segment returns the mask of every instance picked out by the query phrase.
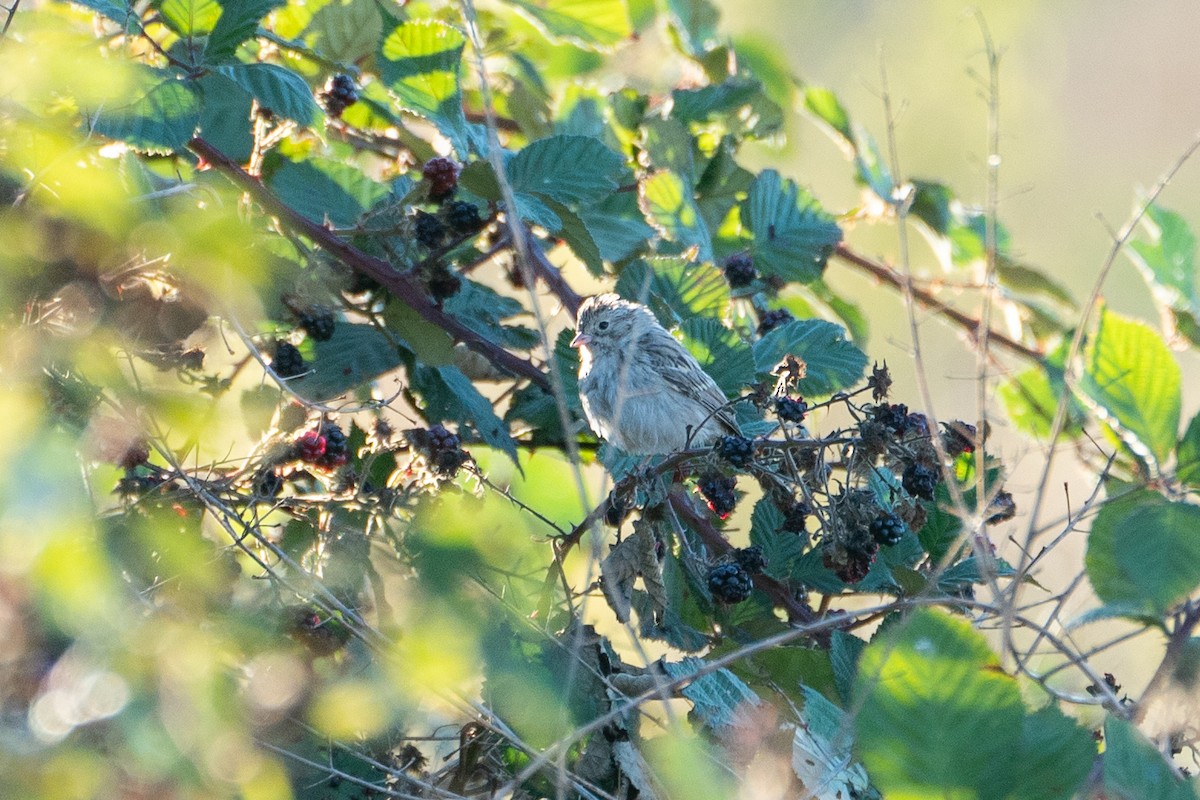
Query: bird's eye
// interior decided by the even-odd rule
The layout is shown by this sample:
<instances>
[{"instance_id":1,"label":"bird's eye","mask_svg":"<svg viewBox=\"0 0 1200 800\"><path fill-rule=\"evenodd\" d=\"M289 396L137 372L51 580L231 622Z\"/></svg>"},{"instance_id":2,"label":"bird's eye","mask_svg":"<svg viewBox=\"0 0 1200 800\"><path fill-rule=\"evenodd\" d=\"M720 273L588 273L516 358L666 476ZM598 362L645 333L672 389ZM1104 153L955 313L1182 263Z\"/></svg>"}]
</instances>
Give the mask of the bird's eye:
<instances>
[{"instance_id":1,"label":"bird's eye","mask_svg":"<svg viewBox=\"0 0 1200 800\"><path fill-rule=\"evenodd\" d=\"M605 321L600 321L597 325L598 330L605 330L609 327L609 323L606 319Z\"/></svg>"}]
</instances>

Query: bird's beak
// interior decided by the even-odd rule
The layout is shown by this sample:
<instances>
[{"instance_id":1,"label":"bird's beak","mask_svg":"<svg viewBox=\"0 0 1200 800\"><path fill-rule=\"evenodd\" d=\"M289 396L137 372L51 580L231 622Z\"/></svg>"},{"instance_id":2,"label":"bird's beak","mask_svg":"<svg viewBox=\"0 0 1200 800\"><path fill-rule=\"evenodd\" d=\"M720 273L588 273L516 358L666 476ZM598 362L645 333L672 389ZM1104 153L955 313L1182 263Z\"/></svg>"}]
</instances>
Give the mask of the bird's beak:
<instances>
[{"instance_id":1,"label":"bird's beak","mask_svg":"<svg viewBox=\"0 0 1200 800\"><path fill-rule=\"evenodd\" d=\"M570 343L570 348L578 348L591 343L591 337L581 332L582 333L577 333Z\"/></svg>"}]
</instances>

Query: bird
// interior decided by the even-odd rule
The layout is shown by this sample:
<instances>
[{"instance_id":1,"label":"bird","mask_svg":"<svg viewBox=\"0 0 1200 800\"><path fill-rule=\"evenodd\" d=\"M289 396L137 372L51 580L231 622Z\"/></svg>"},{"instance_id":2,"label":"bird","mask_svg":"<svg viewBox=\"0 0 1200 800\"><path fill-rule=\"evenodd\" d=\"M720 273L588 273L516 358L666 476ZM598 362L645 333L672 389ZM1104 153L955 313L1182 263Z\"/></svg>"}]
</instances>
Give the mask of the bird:
<instances>
[{"instance_id":1,"label":"bird","mask_svg":"<svg viewBox=\"0 0 1200 800\"><path fill-rule=\"evenodd\" d=\"M664 328L645 305L623 299L617 294L608 293L591 296L582 303L577 314L576 334L569 345L580 351L579 394L585 415L593 430L606 441L630 454L651 455L671 453L690 447L708 447L723 435L741 435L738 427L730 413L726 396L697 360Z\"/></svg>"}]
</instances>

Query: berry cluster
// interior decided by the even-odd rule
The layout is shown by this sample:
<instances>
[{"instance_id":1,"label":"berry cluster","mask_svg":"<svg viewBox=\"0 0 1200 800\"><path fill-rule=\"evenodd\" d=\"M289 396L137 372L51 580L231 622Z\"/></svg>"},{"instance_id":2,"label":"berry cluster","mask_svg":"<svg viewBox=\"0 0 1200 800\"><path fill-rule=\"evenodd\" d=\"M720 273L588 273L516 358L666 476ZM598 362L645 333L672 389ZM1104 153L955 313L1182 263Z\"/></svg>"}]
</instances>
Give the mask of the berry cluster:
<instances>
[{"instance_id":1,"label":"berry cluster","mask_svg":"<svg viewBox=\"0 0 1200 800\"><path fill-rule=\"evenodd\" d=\"M774 401L774 410L777 417L782 421L799 424L804 421L808 408L807 403L801 398L777 397Z\"/></svg>"},{"instance_id":2,"label":"berry cluster","mask_svg":"<svg viewBox=\"0 0 1200 800\"><path fill-rule=\"evenodd\" d=\"M979 433L977 427L961 421L956 420L951 422L942 424L943 430L942 440L944 449L950 457L954 458L963 453L974 453Z\"/></svg>"},{"instance_id":3,"label":"berry cluster","mask_svg":"<svg viewBox=\"0 0 1200 800\"><path fill-rule=\"evenodd\" d=\"M299 350L289 342L283 341L277 343L271 365L277 375L282 378L291 378L302 374L307 371L307 366Z\"/></svg>"},{"instance_id":4,"label":"berry cluster","mask_svg":"<svg viewBox=\"0 0 1200 800\"><path fill-rule=\"evenodd\" d=\"M435 157L426 162L422 171L423 180L429 185L429 197L434 200L441 200L450 197L457 189L459 170L458 165L450 159L442 157Z\"/></svg>"},{"instance_id":5,"label":"berry cluster","mask_svg":"<svg viewBox=\"0 0 1200 800\"><path fill-rule=\"evenodd\" d=\"M906 492L915 497L927 500L932 500L934 496L934 491L940 478L940 473L937 469L919 462L914 462L907 466L902 475L902 485Z\"/></svg>"},{"instance_id":6,"label":"berry cluster","mask_svg":"<svg viewBox=\"0 0 1200 800\"><path fill-rule=\"evenodd\" d=\"M704 474L698 481L698 488L701 494L706 500L711 510L719 517L723 519L729 515L735 508L737 500L734 490L736 486L736 477L727 477L715 472Z\"/></svg>"},{"instance_id":7,"label":"berry cluster","mask_svg":"<svg viewBox=\"0 0 1200 800\"><path fill-rule=\"evenodd\" d=\"M441 245L447 234L445 226L437 216L423 211L417 211L414 228L414 235L418 243L429 249L434 249Z\"/></svg>"},{"instance_id":8,"label":"berry cluster","mask_svg":"<svg viewBox=\"0 0 1200 800\"><path fill-rule=\"evenodd\" d=\"M749 598L753 589L753 583L750 575L739 563L727 563L716 564L709 571L707 581L709 589L716 601L724 603L733 604L741 602Z\"/></svg>"},{"instance_id":9,"label":"berry cluster","mask_svg":"<svg viewBox=\"0 0 1200 800\"><path fill-rule=\"evenodd\" d=\"M733 550L733 555L735 562L751 575L762 573L768 565L768 561L761 547L756 544L748 547Z\"/></svg>"},{"instance_id":10,"label":"berry cluster","mask_svg":"<svg viewBox=\"0 0 1200 800\"><path fill-rule=\"evenodd\" d=\"M716 454L737 468L742 469L749 467L753 460L754 454L754 446L752 440L739 436L725 436L718 440L716 447Z\"/></svg>"},{"instance_id":11,"label":"berry cluster","mask_svg":"<svg viewBox=\"0 0 1200 800\"><path fill-rule=\"evenodd\" d=\"M741 253L730 256L724 263L724 273L730 287L734 289L743 288L750 285L758 277L751 257L747 254Z\"/></svg>"},{"instance_id":12,"label":"berry cluster","mask_svg":"<svg viewBox=\"0 0 1200 800\"><path fill-rule=\"evenodd\" d=\"M303 461L325 469L334 469L346 463L349 455L347 437L339 426L327 422L319 428L306 431L297 438L294 443L296 457Z\"/></svg>"},{"instance_id":13,"label":"berry cluster","mask_svg":"<svg viewBox=\"0 0 1200 800\"><path fill-rule=\"evenodd\" d=\"M770 310L761 312L759 318L758 334L764 335L774 329L794 320L794 316L786 309L782 308L780 309Z\"/></svg>"},{"instance_id":14,"label":"berry cluster","mask_svg":"<svg viewBox=\"0 0 1200 800\"><path fill-rule=\"evenodd\" d=\"M899 516L891 512L883 512L870 523L869 530L873 539L881 545L891 546L900 542L905 531L905 524Z\"/></svg>"},{"instance_id":15,"label":"berry cluster","mask_svg":"<svg viewBox=\"0 0 1200 800\"><path fill-rule=\"evenodd\" d=\"M438 423L427 429L409 432L410 438L426 457L429 464L436 473L445 476L453 476L470 458L469 454L462 450L460 437Z\"/></svg>"},{"instance_id":16,"label":"berry cluster","mask_svg":"<svg viewBox=\"0 0 1200 800\"><path fill-rule=\"evenodd\" d=\"M484 221L481 217L478 206L470 202L455 200L445 204L444 211L446 223L454 232L461 234L469 234L477 232L483 227Z\"/></svg>"},{"instance_id":17,"label":"berry cluster","mask_svg":"<svg viewBox=\"0 0 1200 800\"><path fill-rule=\"evenodd\" d=\"M873 417L875 421L885 426L898 436L902 436L906 432L908 425L908 410L906 404L882 404L875 407L873 411Z\"/></svg>"},{"instance_id":18,"label":"berry cluster","mask_svg":"<svg viewBox=\"0 0 1200 800\"><path fill-rule=\"evenodd\" d=\"M327 341L332 337L336 326L336 322L333 312L329 309L317 305L298 315L298 326L304 330L308 336L317 341Z\"/></svg>"},{"instance_id":19,"label":"berry cluster","mask_svg":"<svg viewBox=\"0 0 1200 800\"><path fill-rule=\"evenodd\" d=\"M359 96L356 84L351 76L344 74L338 74L331 77L322 91L318 93L318 100L330 117L339 118L346 108L358 101Z\"/></svg>"},{"instance_id":20,"label":"berry cluster","mask_svg":"<svg viewBox=\"0 0 1200 800\"><path fill-rule=\"evenodd\" d=\"M350 638L351 632L339 619L311 606L293 606L285 610L285 628L288 635L308 649L314 656L325 656L336 652L346 645Z\"/></svg>"}]
</instances>

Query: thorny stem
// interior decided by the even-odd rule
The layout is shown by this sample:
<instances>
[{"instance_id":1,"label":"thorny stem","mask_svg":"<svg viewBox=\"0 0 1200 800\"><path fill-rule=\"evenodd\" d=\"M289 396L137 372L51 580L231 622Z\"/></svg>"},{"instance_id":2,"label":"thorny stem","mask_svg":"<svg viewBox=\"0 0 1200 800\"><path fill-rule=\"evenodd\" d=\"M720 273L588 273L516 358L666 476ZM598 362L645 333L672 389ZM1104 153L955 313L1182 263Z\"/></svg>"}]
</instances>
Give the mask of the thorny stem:
<instances>
[{"instance_id":1,"label":"thorny stem","mask_svg":"<svg viewBox=\"0 0 1200 800\"><path fill-rule=\"evenodd\" d=\"M255 199L267 212L280 218L289 227L307 236L356 272L371 278L412 308L425 320L441 328L500 368L518 377L527 379L549 391L550 382L545 373L532 363L520 358L486 339L452 316L439 309L427 295L406 275L399 272L386 262L361 251L336 236L333 232L300 214L285 204L259 181L244 170L234 161L202 138L195 138L188 144L190 149Z\"/></svg>"}]
</instances>

